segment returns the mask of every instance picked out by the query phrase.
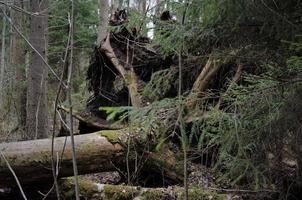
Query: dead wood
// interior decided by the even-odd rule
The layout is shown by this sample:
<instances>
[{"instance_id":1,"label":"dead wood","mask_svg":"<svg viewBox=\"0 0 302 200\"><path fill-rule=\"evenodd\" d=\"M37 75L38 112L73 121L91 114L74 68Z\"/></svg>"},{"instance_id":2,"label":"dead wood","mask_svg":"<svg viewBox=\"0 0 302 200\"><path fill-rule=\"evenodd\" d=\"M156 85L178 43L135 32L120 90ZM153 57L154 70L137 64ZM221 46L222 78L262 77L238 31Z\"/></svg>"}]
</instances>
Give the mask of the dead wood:
<instances>
[{"instance_id":1,"label":"dead wood","mask_svg":"<svg viewBox=\"0 0 302 200\"><path fill-rule=\"evenodd\" d=\"M129 135L128 130L107 130L89 134L75 136L75 144L77 155L78 168L79 174L83 174L99 172L114 171L118 169L122 171L126 169L127 161L125 155L128 149L127 147ZM0 144L0 150L3 153L20 180L21 184L26 184L34 182L52 181L51 154L51 139L42 139L38 140L33 140ZM131 145L136 145L135 149L130 146L130 155L136 155L129 158L129 164L132 169L139 167L143 173L145 171L154 175L159 174L159 177L165 177L165 180L169 180L173 182L180 182L182 178L181 162L177 161L172 153L168 151L156 153L147 152L146 141L142 140L139 133L133 133L130 138L132 139ZM59 164L59 177L73 176L72 165L72 161L70 137L66 137L66 146L64 137L55 138L54 154L62 159L57 161ZM7 187L16 185L14 179L2 158L0 161L0 187ZM139 166L134 166L133 163L137 163L137 159L142 160ZM136 172L138 177L140 172ZM139 155L143 155L140 159ZM63 153L61 151L65 149Z\"/></svg>"},{"instance_id":2,"label":"dead wood","mask_svg":"<svg viewBox=\"0 0 302 200\"><path fill-rule=\"evenodd\" d=\"M126 85L127 86L131 102L131 104L135 107L140 107L141 105L141 100L140 96L138 92L138 78L133 69L133 67L129 62L129 58L127 57L126 59L127 61L125 65L127 65L126 67L120 64L120 63L110 43L110 34L108 34L105 43L101 44L101 48L117 70L123 78Z\"/></svg>"},{"instance_id":3,"label":"dead wood","mask_svg":"<svg viewBox=\"0 0 302 200\"><path fill-rule=\"evenodd\" d=\"M80 179L80 192L83 197L104 200L110 199L113 200L121 200L119 199L128 200L136 200L151 199L156 200L169 199L182 200L184 197L184 188L176 186L165 188L146 188L134 186L118 185L99 184L85 179ZM189 195L190 199L199 200L207 199L218 200L231 199L231 195L224 194L215 192L211 192L207 191L202 188L194 188L189 188ZM63 196L68 199L74 197L73 184L73 180L68 178L61 183L64 189Z\"/></svg>"},{"instance_id":4,"label":"dead wood","mask_svg":"<svg viewBox=\"0 0 302 200\"><path fill-rule=\"evenodd\" d=\"M81 112L74 110L73 109L73 113L72 113L74 118L80 121L80 125L81 124L79 128L80 129L80 133L87 133L90 131L81 130L81 125L82 127L84 123L86 125L84 126L95 130L117 130L122 129L127 127L123 124L119 123L111 123L103 119L90 114L85 112ZM69 109L62 106L58 108L67 113L69 113Z\"/></svg>"},{"instance_id":5,"label":"dead wood","mask_svg":"<svg viewBox=\"0 0 302 200\"><path fill-rule=\"evenodd\" d=\"M223 65L228 63L238 54L239 50L235 50L224 56L217 55L211 54L205 66L203 67L201 72L195 81L192 88L189 96L188 97L187 106L191 108L196 104L196 99L202 97L206 89L208 89L214 81L216 76L219 71L223 66Z\"/></svg>"}]
</instances>

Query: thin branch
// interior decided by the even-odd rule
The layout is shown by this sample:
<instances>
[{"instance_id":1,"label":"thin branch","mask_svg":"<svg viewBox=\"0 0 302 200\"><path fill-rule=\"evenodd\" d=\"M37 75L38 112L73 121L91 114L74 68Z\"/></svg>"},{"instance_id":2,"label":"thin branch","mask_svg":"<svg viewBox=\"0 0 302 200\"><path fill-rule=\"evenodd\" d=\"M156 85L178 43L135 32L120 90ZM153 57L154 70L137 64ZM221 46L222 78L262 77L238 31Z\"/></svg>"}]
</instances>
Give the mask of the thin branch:
<instances>
[{"instance_id":1,"label":"thin branch","mask_svg":"<svg viewBox=\"0 0 302 200\"><path fill-rule=\"evenodd\" d=\"M33 16L42 16L38 13L35 13L29 12L25 10L18 6L11 4L9 4L3 1L0 1L0 4L2 4L15 10L19 12L21 12L28 15Z\"/></svg>"},{"instance_id":2,"label":"thin branch","mask_svg":"<svg viewBox=\"0 0 302 200\"><path fill-rule=\"evenodd\" d=\"M74 138L73 127L73 117L72 113L73 107L72 108L71 87L71 83L73 67L73 58L74 38L74 19L75 21L74 14L74 0L71 0L71 7L70 32L71 36L70 41L70 62L68 72L67 86L68 92L68 100L70 108L69 119L70 117L70 134L72 149L72 154L73 166L74 176L75 190L75 194L76 200L80 200L79 184L78 179L78 171L77 167L76 154Z\"/></svg>"},{"instance_id":3,"label":"thin branch","mask_svg":"<svg viewBox=\"0 0 302 200\"><path fill-rule=\"evenodd\" d=\"M54 148L55 130L56 126L57 110L59 102L59 98L62 90L64 75L65 77L65 73L67 66L67 61L69 48L71 35L71 30L69 27L69 32L66 46L65 51L63 63L63 70L60 78L60 82L58 88L55 101L54 108L53 124L52 141L51 147L52 163L52 169L53 173L54 183L56 190L57 199L59 200L60 198L59 191L59 187L57 181L58 174L59 172L59 168L56 169L55 167L54 156ZM59 112L58 113L61 121L70 131L70 129L66 123L64 121L61 116ZM68 16L68 19L70 23L70 16ZM64 148L62 151L63 154L64 150Z\"/></svg>"},{"instance_id":4,"label":"thin branch","mask_svg":"<svg viewBox=\"0 0 302 200\"><path fill-rule=\"evenodd\" d=\"M184 39L182 39L182 43L180 48L179 51L178 58L179 64L178 62L179 73L178 100L179 98L178 107L178 114L179 124L181 136L181 140L183 151L183 157L184 161L183 165L184 169L183 168L184 178L184 190L185 196L184 194L184 199L187 200L189 199L188 190L189 186L188 185L188 177L187 160L188 162L187 155L187 139L186 132L183 125L183 119L182 115L183 111L182 98L182 74L183 62L182 57L183 45ZM189 5L187 1L184 1L184 4L185 8L182 14L183 14L182 17L181 25L184 26L185 22L186 13Z\"/></svg>"},{"instance_id":5,"label":"thin branch","mask_svg":"<svg viewBox=\"0 0 302 200\"><path fill-rule=\"evenodd\" d=\"M0 151L0 153L6 164L9 169L14 177L15 180L17 184L22 196L24 200L27 200L27 198L23 190L18 178L15 173L11 166L10 165L8 161L4 155L2 151Z\"/></svg>"}]
</instances>

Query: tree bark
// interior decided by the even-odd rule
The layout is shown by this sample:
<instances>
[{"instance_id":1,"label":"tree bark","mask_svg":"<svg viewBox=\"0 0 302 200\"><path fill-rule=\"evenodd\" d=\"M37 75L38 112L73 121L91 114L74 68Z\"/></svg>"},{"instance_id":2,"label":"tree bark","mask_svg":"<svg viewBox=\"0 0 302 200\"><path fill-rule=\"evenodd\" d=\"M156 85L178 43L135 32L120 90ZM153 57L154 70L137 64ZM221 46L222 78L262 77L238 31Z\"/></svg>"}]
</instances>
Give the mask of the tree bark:
<instances>
[{"instance_id":1,"label":"tree bark","mask_svg":"<svg viewBox=\"0 0 302 200\"><path fill-rule=\"evenodd\" d=\"M47 137L48 127L48 120L47 97L47 81L48 71L45 65L39 56L32 50L31 51L29 61L29 66L27 80L28 85L27 90L27 114L26 123L27 133L24 139L34 139ZM47 12L48 0L31 0L31 11L38 14L37 16L33 15L31 17L30 43L38 50L38 52L46 58L47 42L48 13Z\"/></svg>"},{"instance_id":2,"label":"tree bark","mask_svg":"<svg viewBox=\"0 0 302 200\"><path fill-rule=\"evenodd\" d=\"M108 0L100 0L99 3L99 8L100 12L99 21L98 29L97 42L97 46L100 46L105 39L107 35L108 21L108 17L109 7Z\"/></svg>"},{"instance_id":3,"label":"tree bark","mask_svg":"<svg viewBox=\"0 0 302 200\"><path fill-rule=\"evenodd\" d=\"M128 62L126 62L127 67L123 66L120 62L115 53L110 43L110 36L108 33L108 35L105 42L101 45L101 48L114 66L123 78L127 86L132 106L137 107L141 107L142 103L142 101L140 95L138 91L138 78L134 71L133 66Z\"/></svg>"},{"instance_id":4,"label":"tree bark","mask_svg":"<svg viewBox=\"0 0 302 200\"><path fill-rule=\"evenodd\" d=\"M204 96L204 92L210 87L214 79L214 78L224 64L226 64L232 60L238 54L239 50L238 49L231 51L229 54L225 55L217 55L211 54L205 66L203 67L201 72L195 81L192 88L188 98L187 104L186 106L190 108L194 107L197 103L197 99L202 97Z\"/></svg>"},{"instance_id":5,"label":"tree bark","mask_svg":"<svg viewBox=\"0 0 302 200\"><path fill-rule=\"evenodd\" d=\"M116 10L117 12L117 9L121 9L121 5L122 6L120 3L122 2L119 0L111 0L111 11L112 15Z\"/></svg>"},{"instance_id":6,"label":"tree bark","mask_svg":"<svg viewBox=\"0 0 302 200\"><path fill-rule=\"evenodd\" d=\"M100 184L84 179L80 179L79 183L80 187L80 192L82 196L88 199L92 199L107 200L107 199L114 200L121 200L119 199L128 200L142 200L146 199L161 200L165 199L184 200L184 189L178 186L165 188L144 188L135 186L117 185ZM231 199L231 195L223 194L219 194L215 192L211 192L207 191L202 188L190 188L188 192L190 199L195 200L204 200L208 199L215 200L222 200ZM63 196L67 199L72 198L74 194L73 185L73 181L69 178L61 182L61 184L63 187Z\"/></svg>"},{"instance_id":7,"label":"tree bark","mask_svg":"<svg viewBox=\"0 0 302 200\"><path fill-rule=\"evenodd\" d=\"M25 52L23 46L22 37L21 39L13 28L12 41L12 67L14 68L15 72L15 79L14 84L15 92L16 112L18 120L18 126L23 129L25 127L26 123L26 91L25 82L26 78L25 73ZM12 10L12 23L22 32L24 24L24 18L22 13L18 11ZM14 5L22 8L22 0L15 0Z\"/></svg>"},{"instance_id":8,"label":"tree bark","mask_svg":"<svg viewBox=\"0 0 302 200\"><path fill-rule=\"evenodd\" d=\"M164 9L163 0L156 0L156 1L155 16L157 17L161 17L160 16Z\"/></svg>"},{"instance_id":9,"label":"tree bark","mask_svg":"<svg viewBox=\"0 0 302 200\"><path fill-rule=\"evenodd\" d=\"M82 123L86 124L87 127L90 127L99 130L117 130L126 128L126 126L125 124L117 123L110 123L107 121L96 117L92 115L86 114L87 113L82 114L79 112L75 110L74 109L72 114L74 118L78 120ZM62 110L63 112L70 113L70 110L67 108L63 107L59 107L59 110Z\"/></svg>"},{"instance_id":10,"label":"tree bark","mask_svg":"<svg viewBox=\"0 0 302 200\"><path fill-rule=\"evenodd\" d=\"M138 8L138 10L141 14L145 14L147 7L146 8L147 3L146 5L146 0L138 0L137 4Z\"/></svg>"},{"instance_id":11,"label":"tree bark","mask_svg":"<svg viewBox=\"0 0 302 200\"><path fill-rule=\"evenodd\" d=\"M130 155L137 155L138 152L132 148L127 149L129 134L127 130L119 130L102 131L90 134L75 136L75 144L77 155L77 161L79 174L122 170L126 169L127 162L132 165L137 157L133 156L127 160L125 154L130 149ZM51 154L51 139L38 139L40 140L23 141L19 142L5 143L0 144L0 149L14 170L22 184L27 184L35 182L52 181ZM142 167L142 171L157 173L164 176L166 180L178 183L182 181L182 175L181 162L177 162L172 152L166 150L163 152L156 153L148 152L143 152L144 165L137 167ZM62 157L60 161L59 177L73 176L72 165L72 158L70 140L68 136L65 144L65 137L55 138L54 155ZM6 165L3 159L0 159L0 187L7 187L16 185L14 179ZM132 135L136 141L140 140L139 134ZM147 142L139 141L140 146ZM62 148L66 148L65 149L62 155Z\"/></svg>"},{"instance_id":12,"label":"tree bark","mask_svg":"<svg viewBox=\"0 0 302 200\"><path fill-rule=\"evenodd\" d=\"M5 64L6 46L6 21L5 16L3 16L2 29L1 46L0 71L0 109L2 112L4 101L4 85L5 69ZM6 12L6 8L4 6L3 11L4 12Z\"/></svg>"}]
</instances>

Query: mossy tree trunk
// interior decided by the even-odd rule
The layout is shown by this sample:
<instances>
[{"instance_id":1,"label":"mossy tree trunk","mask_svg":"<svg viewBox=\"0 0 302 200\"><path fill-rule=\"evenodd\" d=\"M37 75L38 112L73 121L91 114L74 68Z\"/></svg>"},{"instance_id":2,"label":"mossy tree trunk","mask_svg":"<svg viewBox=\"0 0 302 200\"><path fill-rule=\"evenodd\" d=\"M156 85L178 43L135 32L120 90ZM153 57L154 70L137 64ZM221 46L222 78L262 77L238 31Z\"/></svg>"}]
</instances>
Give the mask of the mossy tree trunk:
<instances>
[{"instance_id":1,"label":"mossy tree trunk","mask_svg":"<svg viewBox=\"0 0 302 200\"><path fill-rule=\"evenodd\" d=\"M136 149L140 146L147 142L140 139L139 134L134 134L129 137L128 130L113 130L109 131L102 131L90 134L75 136L75 144L77 155L78 168L79 174L83 174L99 172L122 170L126 169L127 162L133 165L137 156L130 157L127 161L125 154L130 149L130 155L137 155L139 152L131 147L127 148L128 138L133 138L131 144L137 143ZM8 161L20 180L22 184L28 184L34 182L52 181L51 154L51 139L38 139L40 140L23 141L19 142L5 143L0 144L0 150ZM181 173L181 163L174 159L173 154L167 153L168 151L156 153L141 150L144 162L139 166L142 171L154 172L159 174L160 178L164 178L176 182L181 182L182 178ZM61 158L59 162L59 177L73 176L72 165L72 157L71 152L70 137L59 137L55 139L54 154ZM0 159L0 186L8 187L15 185L15 181L3 159ZM65 149L63 153L61 151Z\"/></svg>"},{"instance_id":2,"label":"mossy tree trunk","mask_svg":"<svg viewBox=\"0 0 302 200\"><path fill-rule=\"evenodd\" d=\"M184 197L184 189L181 187L155 188L146 188L131 186L120 185L116 185L98 184L88 180L80 179L79 185L80 185L80 195L86 198L90 198L102 200L138 200L156 200L169 199L182 200ZM229 195L212 192L205 191L204 189L195 187L197 188L190 188L188 192L189 198L193 200L203 200L207 199L216 200L221 200L230 199ZM63 187L63 196L67 199L74 197L74 190L73 183L72 179L68 178L61 183Z\"/></svg>"}]
</instances>

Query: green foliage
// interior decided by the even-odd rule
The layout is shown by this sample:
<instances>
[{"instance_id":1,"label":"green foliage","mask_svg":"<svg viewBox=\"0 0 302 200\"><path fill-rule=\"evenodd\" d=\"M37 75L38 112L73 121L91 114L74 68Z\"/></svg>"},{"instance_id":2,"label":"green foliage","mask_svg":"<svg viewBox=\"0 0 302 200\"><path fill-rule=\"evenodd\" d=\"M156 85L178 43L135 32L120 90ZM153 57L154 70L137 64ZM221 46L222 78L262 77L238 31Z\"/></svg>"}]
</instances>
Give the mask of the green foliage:
<instances>
[{"instance_id":1,"label":"green foliage","mask_svg":"<svg viewBox=\"0 0 302 200\"><path fill-rule=\"evenodd\" d=\"M87 90L86 84L85 82L81 82L78 87L79 91L77 92L74 91L74 89L71 96L72 100L73 108L77 111L81 111L85 110L86 101L90 95L88 91ZM69 106L68 100L65 100L62 104L62 106L68 108ZM55 97L57 91L51 91L49 91L53 93L48 95L52 97L51 99L53 102L53 97Z\"/></svg>"},{"instance_id":2,"label":"green foliage","mask_svg":"<svg viewBox=\"0 0 302 200\"><path fill-rule=\"evenodd\" d=\"M261 188L274 188L269 177L269 168L266 157L267 150L271 147L276 139L278 132L275 122L282 117L280 112L284 108L284 104L292 95L296 91L296 87L292 87L295 82L290 83L290 80L296 80L292 77L298 78L301 77L302 64L301 63L301 58L295 57L291 57L288 61L288 65L286 68L282 66L270 64L264 65L262 70L266 72L259 75L246 75L244 80L246 85L233 85L230 89L230 93L224 98L225 104L229 106L224 110L219 110L216 108L209 108L208 115L205 119L195 122L193 126L192 132L198 139L198 148L203 149L214 146L218 147L218 159L215 165L216 169L224 171L224 175L219 180L229 179L234 184L242 183L242 181L248 181L253 189L257 190ZM284 80L289 81L284 84ZM297 85L301 88L301 83Z\"/></svg>"},{"instance_id":3,"label":"green foliage","mask_svg":"<svg viewBox=\"0 0 302 200\"><path fill-rule=\"evenodd\" d=\"M117 26L113 26L109 27L109 30L112 32L119 32L124 29L128 30L128 32L132 33L134 29L135 30L138 31L140 36L146 36L148 31L147 26L147 25L150 20L150 19L146 17L145 13L142 13L138 11L135 9L129 9L127 10L128 18L127 23L122 24Z\"/></svg>"},{"instance_id":4,"label":"green foliage","mask_svg":"<svg viewBox=\"0 0 302 200\"><path fill-rule=\"evenodd\" d=\"M143 134L144 138L148 138L150 137L158 141L159 145L157 148L158 149L163 140L171 134L173 134L173 129L176 128L175 123L177 116L177 105L178 99L169 99L167 98L160 101L156 101L149 105L142 108L137 108L132 110L129 114L129 118L133 125L139 125Z\"/></svg>"},{"instance_id":5,"label":"green foliage","mask_svg":"<svg viewBox=\"0 0 302 200\"><path fill-rule=\"evenodd\" d=\"M167 94L177 87L177 78L178 72L177 70L165 69L166 70L161 70L153 73L151 79L145 87L143 91L142 90L142 95L148 99L152 102L156 100L159 100L167 96Z\"/></svg>"},{"instance_id":6,"label":"green foliage","mask_svg":"<svg viewBox=\"0 0 302 200\"><path fill-rule=\"evenodd\" d=\"M155 32L152 46L160 44L160 49L163 57L181 53L184 58L207 57L214 51L222 52L226 49L239 49L247 47L251 47L235 58L237 63L243 63L247 68L251 65L251 69L244 69L245 73L240 84L231 84L227 94L222 96L223 104L219 110L216 106L217 98L223 93L228 81L224 82L221 91L205 91L203 97L211 100L189 99L199 101L200 107L186 109L184 114L189 116L193 113L196 118L188 127L178 127L186 123L184 117L180 122L178 104L185 105L185 96L180 98L165 98L170 91L176 91L178 87L178 71L172 68L155 72L141 94L153 103L142 108L122 107L101 107L100 110L106 112L108 121L123 120L127 118L131 125L140 127L144 138L153 138L156 143L155 150L159 151L162 145L169 138L176 135L180 139L180 133L186 132L185 143L189 143L191 148L195 148L200 152L213 152L217 153L212 162L214 168L224 174L219 180L230 180L231 184L249 183L248 187L257 190L263 188L274 188L273 180L269 175L269 167L266 155L276 137L285 138L287 134L281 134L277 129L276 122L284 116L283 112L286 102L301 85L302 60L301 55L301 36L295 38L302 29L298 17L302 11L301 1L295 0L286 1L278 0L188 0L186 4L175 1L169 1L169 9L176 16L177 21L162 22L155 16L147 17L133 9L129 11L129 22L120 26L110 27L111 31L119 31L125 28L131 33L134 27L139 30L141 35L147 35L147 24L152 20L155 25ZM65 48L68 34L68 1L52 1L50 12L50 61L57 65L61 64L60 59ZM96 39L96 31L97 17L96 0L83 1L77 0L76 21L76 49L93 43ZM84 105L83 98L84 94L79 92L73 95L75 106ZM84 91L84 84L80 84L79 91ZM183 14L185 14L185 23L181 23ZM197 76L191 70L191 78ZM75 83L85 81L78 78ZM220 83L227 78L220 78Z\"/></svg>"},{"instance_id":7,"label":"green foliage","mask_svg":"<svg viewBox=\"0 0 302 200\"><path fill-rule=\"evenodd\" d=\"M164 55L169 55L179 51L181 45L183 45L183 55L194 54L200 54L208 51L216 47L227 47L227 45L237 46L247 42L251 43L253 41L258 44L262 41L265 44L269 38L272 41L288 40L292 40L296 35L300 33L302 28L297 21L299 21L295 16L302 11L302 2L295 0L288 1L278 0L258 0L254 1L246 0L190 0L187 4L176 2L170 3L172 13L176 15L177 19L177 23L155 22L157 29L154 40L154 44L161 44L161 50ZM182 17L180 17L185 10L185 24L181 25Z\"/></svg>"},{"instance_id":8,"label":"green foliage","mask_svg":"<svg viewBox=\"0 0 302 200\"><path fill-rule=\"evenodd\" d=\"M120 121L125 120L128 115L128 112L133 108L130 106L121 106L119 107L100 107L99 110L101 111L105 111L107 115L106 121Z\"/></svg>"},{"instance_id":9,"label":"green foliage","mask_svg":"<svg viewBox=\"0 0 302 200\"><path fill-rule=\"evenodd\" d=\"M58 66L56 67L61 67L67 42L69 29L69 16L70 1L66 0L63 1L53 0L48 3L50 4L49 9L49 61L52 65ZM98 0L75 0L75 33L74 35L75 53L78 54L80 49L85 49L83 50L89 53L92 49L92 45L96 40L97 33L98 15L97 11L98 5Z\"/></svg>"}]
</instances>

